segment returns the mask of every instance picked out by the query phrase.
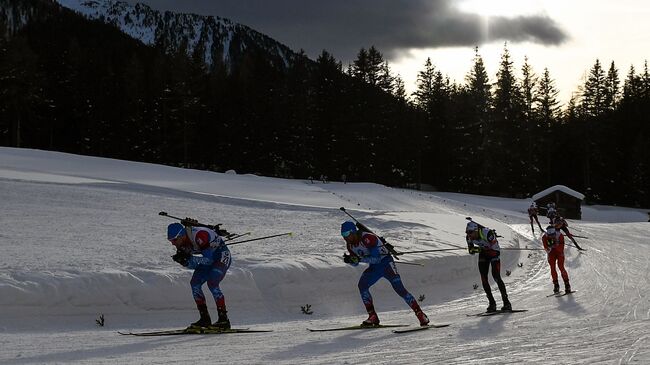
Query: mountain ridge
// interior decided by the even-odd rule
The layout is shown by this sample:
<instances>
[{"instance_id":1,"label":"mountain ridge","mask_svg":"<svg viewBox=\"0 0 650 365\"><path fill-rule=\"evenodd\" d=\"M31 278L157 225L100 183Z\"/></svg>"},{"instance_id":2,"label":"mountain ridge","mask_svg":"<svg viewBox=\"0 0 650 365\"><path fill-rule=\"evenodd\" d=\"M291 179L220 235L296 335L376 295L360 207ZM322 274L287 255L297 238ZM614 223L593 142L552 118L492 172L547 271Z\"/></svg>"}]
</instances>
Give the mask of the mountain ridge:
<instances>
[{"instance_id":1,"label":"mountain ridge","mask_svg":"<svg viewBox=\"0 0 650 365\"><path fill-rule=\"evenodd\" d=\"M217 16L205 16L167 11L161 12L141 3L131 5L125 2L112 0L56 0L61 6L71 9L89 19L98 20L116 27L126 34L150 46L161 46L168 54L184 49L189 56L197 58L209 67L222 62L229 70L246 49L257 47L269 54L271 59L280 66L287 67L298 55L288 47L259 32L248 27Z\"/></svg>"}]
</instances>

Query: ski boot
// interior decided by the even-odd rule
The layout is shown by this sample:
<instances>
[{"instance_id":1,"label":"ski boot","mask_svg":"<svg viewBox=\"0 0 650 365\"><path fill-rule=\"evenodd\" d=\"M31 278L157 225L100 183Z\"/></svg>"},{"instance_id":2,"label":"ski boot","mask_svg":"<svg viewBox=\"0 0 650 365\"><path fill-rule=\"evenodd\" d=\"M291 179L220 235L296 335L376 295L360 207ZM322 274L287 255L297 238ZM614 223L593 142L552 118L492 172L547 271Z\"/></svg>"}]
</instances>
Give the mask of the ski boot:
<instances>
[{"instance_id":1,"label":"ski boot","mask_svg":"<svg viewBox=\"0 0 650 365\"><path fill-rule=\"evenodd\" d=\"M227 311L225 310L219 310L218 313L218 320L212 324L212 326L221 330L230 329L231 325L227 315Z\"/></svg>"},{"instance_id":2,"label":"ski boot","mask_svg":"<svg viewBox=\"0 0 650 365\"><path fill-rule=\"evenodd\" d=\"M211 319L206 305L198 305L197 307L199 311L200 315L200 319L190 325L190 328L194 328L209 327L211 324Z\"/></svg>"},{"instance_id":3,"label":"ski boot","mask_svg":"<svg viewBox=\"0 0 650 365\"><path fill-rule=\"evenodd\" d=\"M505 300L503 305L501 309L501 311L512 311L512 307L510 302L507 300Z\"/></svg>"},{"instance_id":4,"label":"ski boot","mask_svg":"<svg viewBox=\"0 0 650 365\"><path fill-rule=\"evenodd\" d=\"M559 285L558 281L554 281L553 284L554 285L553 292L554 293L556 294L559 293L560 289L559 290Z\"/></svg>"},{"instance_id":5,"label":"ski boot","mask_svg":"<svg viewBox=\"0 0 650 365\"><path fill-rule=\"evenodd\" d=\"M497 311L496 306L496 302L492 301L489 304L489 305L486 310L486 313L492 313Z\"/></svg>"},{"instance_id":6,"label":"ski boot","mask_svg":"<svg viewBox=\"0 0 650 365\"><path fill-rule=\"evenodd\" d=\"M419 311L415 313L415 314L418 319L420 323L420 326L427 326L429 323L430 322L426 314L422 311Z\"/></svg>"},{"instance_id":7,"label":"ski boot","mask_svg":"<svg viewBox=\"0 0 650 365\"><path fill-rule=\"evenodd\" d=\"M571 287L569 283L570 282L565 282L565 293L569 293L572 292Z\"/></svg>"},{"instance_id":8,"label":"ski boot","mask_svg":"<svg viewBox=\"0 0 650 365\"><path fill-rule=\"evenodd\" d=\"M380 321L376 312L371 312L373 313L369 313L369 315L368 319L364 320L361 324L362 327L369 327L378 326L380 322Z\"/></svg>"}]
</instances>

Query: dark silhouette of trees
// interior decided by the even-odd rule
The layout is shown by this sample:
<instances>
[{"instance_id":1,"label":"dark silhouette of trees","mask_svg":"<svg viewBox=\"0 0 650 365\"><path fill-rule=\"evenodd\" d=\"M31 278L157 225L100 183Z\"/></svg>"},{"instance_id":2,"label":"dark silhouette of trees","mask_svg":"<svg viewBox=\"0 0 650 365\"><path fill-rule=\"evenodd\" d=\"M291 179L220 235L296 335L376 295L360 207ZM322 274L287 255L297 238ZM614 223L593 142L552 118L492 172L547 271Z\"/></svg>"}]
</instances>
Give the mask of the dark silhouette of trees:
<instances>
[{"instance_id":1,"label":"dark silhouette of trees","mask_svg":"<svg viewBox=\"0 0 650 365\"><path fill-rule=\"evenodd\" d=\"M313 61L301 51L282 61L259 47L230 47L237 62L227 63L218 56L209 67L204 62L205 49L198 48L188 57L184 43L170 53L164 43L149 48L102 22L89 21L65 9L35 0L22 0L24 6L42 5L23 28L3 32L0 38L0 145L52 150L218 171L230 170L289 178L328 176L334 181L344 174L348 181L371 181L396 186L421 187L425 184L449 191L524 197L555 184L564 184L587 194L588 202L650 207L650 79L647 62L640 73L631 66L622 84L614 61L606 71L598 59L590 69L585 81L562 110L549 69L537 76L526 58L518 71L506 47L492 84L477 47L471 67L462 83L451 82L428 58L418 74L415 93L408 97L404 83L376 47L362 48L347 69L325 50ZM0 19L2 30L8 26Z\"/></svg>"}]
</instances>

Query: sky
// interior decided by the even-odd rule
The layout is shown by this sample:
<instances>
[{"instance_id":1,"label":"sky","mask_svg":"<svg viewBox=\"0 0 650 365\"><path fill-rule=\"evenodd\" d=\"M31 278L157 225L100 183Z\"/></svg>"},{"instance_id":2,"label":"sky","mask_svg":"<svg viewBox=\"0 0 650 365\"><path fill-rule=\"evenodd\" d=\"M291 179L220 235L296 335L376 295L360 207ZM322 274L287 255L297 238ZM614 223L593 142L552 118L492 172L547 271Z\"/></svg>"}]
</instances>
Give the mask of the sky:
<instances>
[{"instance_id":1,"label":"sky","mask_svg":"<svg viewBox=\"0 0 650 365\"><path fill-rule=\"evenodd\" d=\"M622 81L632 65L638 70L642 69L650 48L650 3L637 0L612 1L608 0L441 0L345 0L325 1L279 0L270 1L258 0L142 0L156 9L220 16L244 24L270 36L296 50L303 49L314 59L324 48L346 65L354 59L361 48L376 46L389 62L393 71L405 81L407 91L412 92L416 86L417 73L422 70L426 59L430 57L435 67L455 81L461 83L470 69L474 54L474 47L478 46L490 77L494 80L506 41L516 69L520 70L526 56L538 76L547 67L560 92L559 99L565 103L584 81L584 77L597 59L608 68L612 60L619 70L619 76Z\"/></svg>"},{"instance_id":2,"label":"sky","mask_svg":"<svg viewBox=\"0 0 650 365\"><path fill-rule=\"evenodd\" d=\"M0 221L0 364L83 364L88 365L193 363L198 364L458 364L477 363L592 364L596 363L647 364L650 360L650 340L648 333L650 281L647 210L604 206L582 206L584 220L569 220L570 228L586 252L565 247L565 263L575 294L554 298L546 256L539 241L539 231L532 232L525 209L531 200L439 192L421 192L368 183L315 182L195 170L47 151L0 147L0 199L3 209ZM192 272L170 260L174 250L166 239L166 226L175 220L157 215L160 210L179 217L189 216L253 238L290 231L293 235L229 246L233 263L221 284L232 325L237 328L273 330L267 333L182 337L146 337L120 336L117 331L134 332L182 328L199 318L188 286ZM340 206L397 247L398 251L440 249L447 251L402 255L396 267L406 288L416 297L433 323L450 326L402 336L385 329L310 333L305 328L328 328L358 324L367 317L356 285L367 264L351 267L342 261L345 244L339 233L342 221L350 219L339 210ZM467 216L498 231L501 250L501 270L513 308L528 312L487 317L467 316L484 311L487 304L476 265L477 257L466 253L464 232ZM386 281L381 279L371 290L381 323L418 326L417 318ZM304 315L299 307L311 304L312 315ZM490 277L498 305L503 301ZM208 299L208 309L215 315L215 302ZM95 324L101 314L105 321L103 328Z\"/></svg>"}]
</instances>

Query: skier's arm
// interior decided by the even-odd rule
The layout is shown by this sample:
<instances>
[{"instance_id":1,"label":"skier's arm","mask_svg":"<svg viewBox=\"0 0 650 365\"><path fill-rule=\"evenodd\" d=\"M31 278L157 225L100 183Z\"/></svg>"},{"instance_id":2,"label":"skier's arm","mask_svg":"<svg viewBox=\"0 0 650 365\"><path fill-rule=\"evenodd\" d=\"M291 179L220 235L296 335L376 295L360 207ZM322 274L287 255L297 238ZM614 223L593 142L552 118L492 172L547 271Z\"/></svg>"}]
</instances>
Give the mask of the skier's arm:
<instances>
[{"instance_id":1,"label":"skier's arm","mask_svg":"<svg viewBox=\"0 0 650 365\"><path fill-rule=\"evenodd\" d=\"M466 236L466 240L468 248L468 252L473 255L474 254L480 252L480 248L479 247L475 247L474 243L475 242L468 237L470 236Z\"/></svg>"},{"instance_id":2,"label":"skier's arm","mask_svg":"<svg viewBox=\"0 0 650 365\"><path fill-rule=\"evenodd\" d=\"M542 238L542 241L544 249L548 254L550 251L548 243L547 237L545 234Z\"/></svg>"}]
</instances>

